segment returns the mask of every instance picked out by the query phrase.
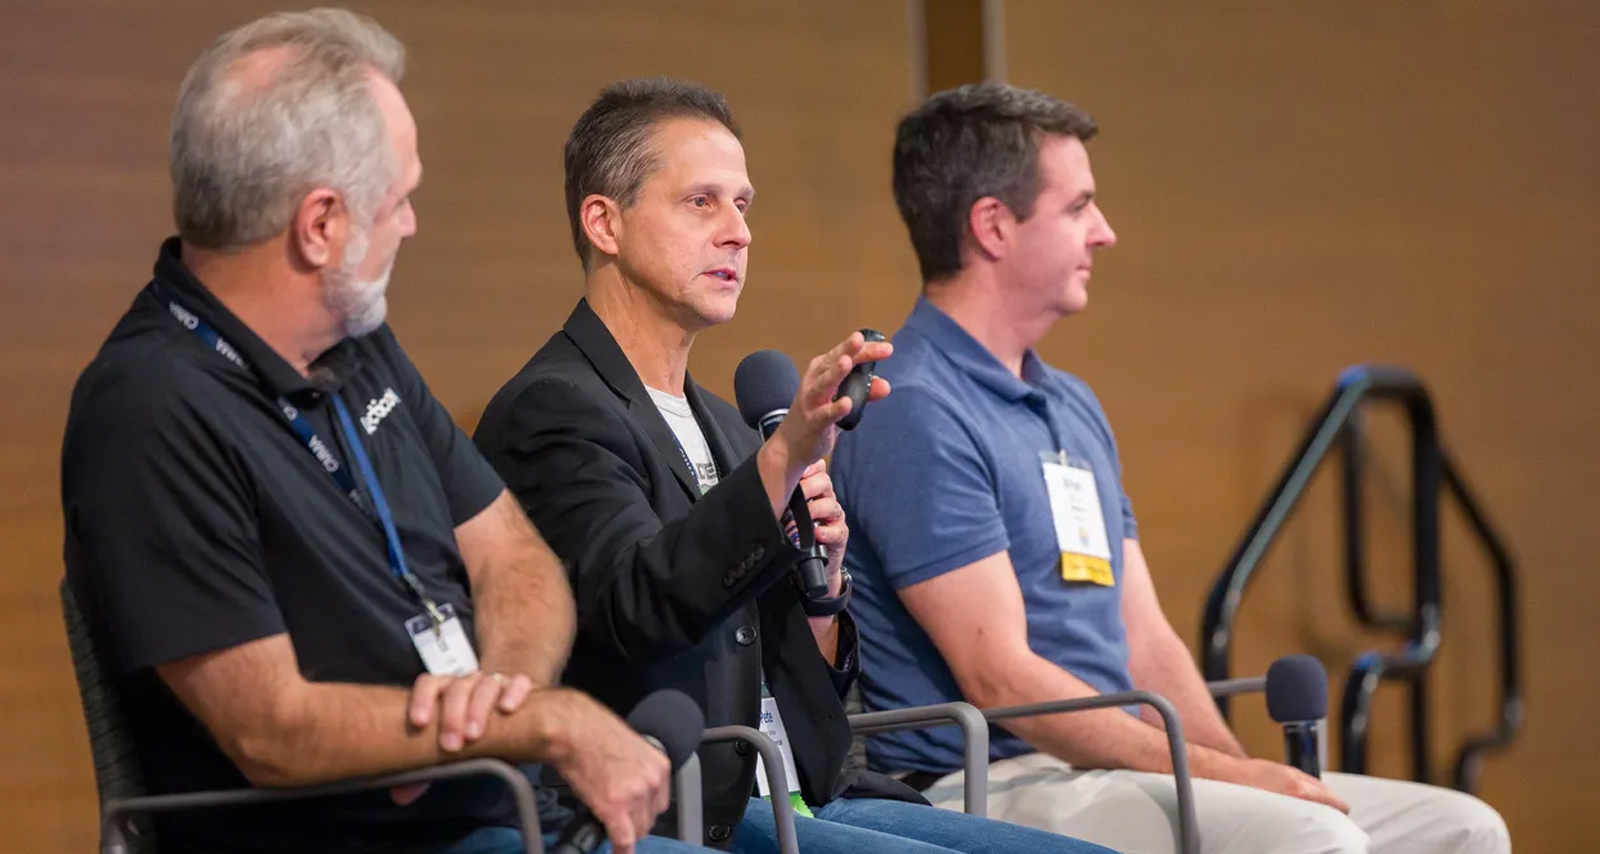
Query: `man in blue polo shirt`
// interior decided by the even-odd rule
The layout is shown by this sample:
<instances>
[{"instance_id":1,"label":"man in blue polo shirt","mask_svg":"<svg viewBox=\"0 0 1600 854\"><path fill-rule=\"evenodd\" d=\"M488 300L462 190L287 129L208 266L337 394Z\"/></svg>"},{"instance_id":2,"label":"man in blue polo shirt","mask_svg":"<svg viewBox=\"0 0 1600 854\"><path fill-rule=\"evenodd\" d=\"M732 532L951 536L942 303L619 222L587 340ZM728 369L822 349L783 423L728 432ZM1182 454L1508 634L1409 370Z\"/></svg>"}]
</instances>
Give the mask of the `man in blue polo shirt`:
<instances>
[{"instance_id":1,"label":"man in blue polo shirt","mask_svg":"<svg viewBox=\"0 0 1600 854\"><path fill-rule=\"evenodd\" d=\"M1415 784L1333 773L1321 781L1283 764L1249 758L1218 713L1187 650L1160 611L1108 420L1085 382L1043 363L1032 348L1060 320L1085 309L1093 255L1117 240L1097 202L1085 144L1097 130L1090 116L1046 94L984 83L936 95L900 122L894 156L894 191L920 262L925 287L881 373L895 389L836 449L835 489L854 526L846 561L857 588L853 611L860 627L863 695L869 709L895 708L964 699L986 708L1094 695L1137 687L1164 694L1176 704L1184 724L1202 837L1208 852L1510 851L1504 823L1490 807L1464 794ZM1010 721L991 741L990 815L1135 852L1172 852L1176 814L1170 756L1158 719L1132 708ZM958 735L948 728L877 735L869 744L869 760L880 769L901 772L936 805L959 809L962 777Z\"/></svg>"}]
</instances>

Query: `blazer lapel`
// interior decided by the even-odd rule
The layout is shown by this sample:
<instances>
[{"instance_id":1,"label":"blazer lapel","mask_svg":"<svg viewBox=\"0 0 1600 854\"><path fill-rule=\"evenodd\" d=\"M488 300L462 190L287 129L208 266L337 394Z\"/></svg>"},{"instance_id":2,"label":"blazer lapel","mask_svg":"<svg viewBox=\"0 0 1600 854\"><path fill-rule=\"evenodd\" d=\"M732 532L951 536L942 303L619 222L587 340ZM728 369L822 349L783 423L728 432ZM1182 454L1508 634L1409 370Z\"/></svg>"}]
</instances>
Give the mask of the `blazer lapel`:
<instances>
[{"instance_id":1,"label":"blazer lapel","mask_svg":"<svg viewBox=\"0 0 1600 854\"><path fill-rule=\"evenodd\" d=\"M627 401L630 414L647 435L691 500L698 499L700 494L694 475L689 468L678 442L634 369L610 332L584 299L580 300L563 327L563 332L577 347L615 394Z\"/></svg>"},{"instance_id":2,"label":"blazer lapel","mask_svg":"<svg viewBox=\"0 0 1600 854\"><path fill-rule=\"evenodd\" d=\"M739 465L743 462L743 457L730 440L704 399L706 393L687 375L685 381L686 396L701 428L718 469L719 477L726 477Z\"/></svg>"}]
</instances>

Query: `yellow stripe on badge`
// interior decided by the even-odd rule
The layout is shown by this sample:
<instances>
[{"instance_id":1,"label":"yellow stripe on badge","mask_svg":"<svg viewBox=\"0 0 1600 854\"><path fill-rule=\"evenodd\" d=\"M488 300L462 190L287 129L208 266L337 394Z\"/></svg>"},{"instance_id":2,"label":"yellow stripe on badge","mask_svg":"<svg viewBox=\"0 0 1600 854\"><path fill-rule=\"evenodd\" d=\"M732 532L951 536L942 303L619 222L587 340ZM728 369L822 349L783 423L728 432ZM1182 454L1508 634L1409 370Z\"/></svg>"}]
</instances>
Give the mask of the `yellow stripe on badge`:
<instances>
[{"instance_id":1,"label":"yellow stripe on badge","mask_svg":"<svg viewBox=\"0 0 1600 854\"><path fill-rule=\"evenodd\" d=\"M1087 582L1102 586L1114 586L1115 580L1109 563L1106 559L1068 552L1063 552L1061 556L1061 574L1063 579L1070 582Z\"/></svg>"}]
</instances>

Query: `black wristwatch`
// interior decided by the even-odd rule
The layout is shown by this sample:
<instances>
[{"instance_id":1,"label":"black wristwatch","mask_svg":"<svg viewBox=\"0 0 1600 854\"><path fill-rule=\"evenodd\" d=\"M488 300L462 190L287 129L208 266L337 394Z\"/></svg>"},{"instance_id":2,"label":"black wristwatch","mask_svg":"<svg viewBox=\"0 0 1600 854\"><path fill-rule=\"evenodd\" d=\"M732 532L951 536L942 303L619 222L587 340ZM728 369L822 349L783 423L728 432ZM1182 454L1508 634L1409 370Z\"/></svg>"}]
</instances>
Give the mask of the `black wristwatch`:
<instances>
[{"instance_id":1,"label":"black wristwatch","mask_svg":"<svg viewBox=\"0 0 1600 854\"><path fill-rule=\"evenodd\" d=\"M847 569L840 567L841 584L840 593L836 597L821 599L813 599L806 596L802 593L800 597L804 613L809 617L833 617L844 611L847 607L852 596L853 586L851 577Z\"/></svg>"}]
</instances>

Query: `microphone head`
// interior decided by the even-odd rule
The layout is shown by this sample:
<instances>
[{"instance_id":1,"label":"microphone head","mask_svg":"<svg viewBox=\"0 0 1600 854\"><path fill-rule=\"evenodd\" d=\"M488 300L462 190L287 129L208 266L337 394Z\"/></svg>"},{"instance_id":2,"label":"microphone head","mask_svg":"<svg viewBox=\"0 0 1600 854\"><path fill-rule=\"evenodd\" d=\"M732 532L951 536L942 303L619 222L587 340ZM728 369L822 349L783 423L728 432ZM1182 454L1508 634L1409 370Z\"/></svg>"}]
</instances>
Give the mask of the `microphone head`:
<instances>
[{"instance_id":1,"label":"microphone head","mask_svg":"<svg viewBox=\"0 0 1600 854\"><path fill-rule=\"evenodd\" d=\"M1318 659L1308 655L1292 655L1279 658L1269 667L1266 676L1266 697L1269 715L1274 722L1282 723L1318 720L1327 717L1328 699L1327 673Z\"/></svg>"},{"instance_id":2,"label":"microphone head","mask_svg":"<svg viewBox=\"0 0 1600 854\"><path fill-rule=\"evenodd\" d=\"M736 403L742 418L751 428L760 429L761 420L774 411L788 409L800 389L800 375L793 361L784 353L774 350L761 350L748 355L737 365L734 381Z\"/></svg>"},{"instance_id":3,"label":"microphone head","mask_svg":"<svg viewBox=\"0 0 1600 854\"><path fill-rule=\"evenodd\" d=\"M657 742L671 762L673 769L677 770L700 744L704 730L704 713L694 700L682 692L670 689L662 689L645 696L628 715L626 722L638 733Z\"/></svg>"}]
</instances>

